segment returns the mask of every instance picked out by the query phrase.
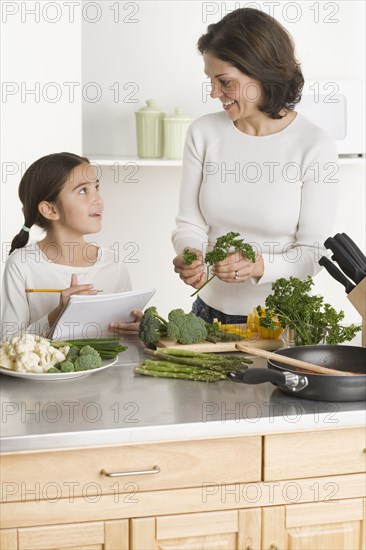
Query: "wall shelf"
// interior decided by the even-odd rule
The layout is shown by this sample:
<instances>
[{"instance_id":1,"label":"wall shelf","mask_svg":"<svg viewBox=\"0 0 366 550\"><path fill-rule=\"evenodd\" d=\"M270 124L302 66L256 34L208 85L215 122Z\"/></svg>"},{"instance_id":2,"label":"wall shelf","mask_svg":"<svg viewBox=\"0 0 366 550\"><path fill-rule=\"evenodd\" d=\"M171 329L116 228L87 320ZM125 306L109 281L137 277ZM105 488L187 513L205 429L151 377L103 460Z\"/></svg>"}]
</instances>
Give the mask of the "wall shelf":
<instances>
[{"instance_id":1,"label":"wall shelf","mask_svg":"<svg viewBox=\"0 0 366 550\"><path fill-rule=\"evenodd\" d=\"M178 159L176 160L172 160L163 158L157 159L143 159L136 156L121 156L121 157L110 155L99 155L101 156L89 155L85 154L93 164L100 166L110 166L108 167L118 166L123 167L123 166L156 167L178 167L182 165L182 160Z\"/></svg>"},{"instance_id":2,"label":"wall shelf","mask_svg":"<svg viewBox=\"0 0 366 550\"><path fill-rule=\"evenodd\" d=\"M365 163L365 157L364 155L362 156L353 156L355 157L349 156L339 156L339 161L340 165L364 165Z\"/></svg>"},{"instance_id":3,"label":"wall shelf","mask_svg":"<svg viewBox=\"0 0 366 550\"><path fill-rule=\"evenodd\" d=\"M92 163L98 166L117 167L133 166L144 167L182 167L182 160L178 159L176 160L172 160L164 158L156 159L143 159L136 156L125 156L103 155L98 156L85 154ZM340 156L339 161L340 165L365 165L365 156Z\"/></svg>"}]
</instances>

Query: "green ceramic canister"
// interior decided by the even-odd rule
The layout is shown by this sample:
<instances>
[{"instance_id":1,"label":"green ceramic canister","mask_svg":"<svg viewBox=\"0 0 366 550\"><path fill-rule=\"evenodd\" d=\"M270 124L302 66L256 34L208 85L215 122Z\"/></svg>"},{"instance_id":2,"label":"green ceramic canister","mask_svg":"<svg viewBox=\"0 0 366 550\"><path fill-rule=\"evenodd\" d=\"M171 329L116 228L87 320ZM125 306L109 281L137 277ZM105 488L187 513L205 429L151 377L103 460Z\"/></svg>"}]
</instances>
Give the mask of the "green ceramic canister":
<instances>
[{"instance_id":1,"label":"green ceramic canister","mask_svg":"<svg viewBox=\"0 0 366 550\"><path fill-rule=\"evenodd\" d=\"M163 120L165 113L160 110L153 99L146 100L147 105L135 113L136 119L137 143L137 148L138 156L142 158L161 158L163 155L164 146L163 135Z\"/></svg>"},{"instance_id":2,"label":"green ceramic canister","mask_svg":"<svg viewBox=\"0 0 366 550\"><path fill-rule=\"evenodd\" d=\"M184 144L187 130L192 121L192 119L187 116L182 108L178 107L175 110L174 115L166 116L164 119L164 156L168 159L181 159L183 155Z\"/></svg>"}]
</instances>

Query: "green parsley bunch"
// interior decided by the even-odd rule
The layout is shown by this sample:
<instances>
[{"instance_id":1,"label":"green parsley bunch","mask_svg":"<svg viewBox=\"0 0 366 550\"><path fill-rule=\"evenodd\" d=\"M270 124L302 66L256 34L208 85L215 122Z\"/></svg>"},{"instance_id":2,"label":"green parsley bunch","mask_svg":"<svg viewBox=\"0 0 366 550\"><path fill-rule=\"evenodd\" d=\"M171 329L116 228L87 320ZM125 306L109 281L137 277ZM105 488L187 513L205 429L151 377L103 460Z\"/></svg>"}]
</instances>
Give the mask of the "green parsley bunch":
<instances>
[{"instance_id":1,"label":"green parsley bunch","mask_svg":"<svg viewBox=\"0 0 366 550\"><path fill-rule=\"evenodd\" d=\"M244 242L244 240L240 238L240 233L230 232L218 238L212 250L206 253L204 260L207 265L207 279L204 284L199 287L190 297L194 296L215 277L215 275L209 276L209 267L226 259L231 253L240 252L249 260L254 263L256 259L254 250L250 244ZM190 250L186 249L184 250L183 257L184 262L190 265L195 258L192 259L192 253L188 254Z\"/></svg>"},{"instance_id":2,"label":"green parsley bunch","mask_svg":"<svg viewBox=\"0 0 366 550\"><path fill-rule=\"evenodd\" d=\"M294 330L295 340L295 345L305 345L318 344L324 334L326 335L325 339L327 344L336 344L346 341L352 340L361 327L354 325L344 326L340 324L345 315L342 310L338 312L329 304L325 303L322 296L309 294L314 283L309 275L306 279L302 280L294 277L277 279L272 285L272 293L265 300L266 309L263 314L261 306L256 307L260 317L259 322L261 326L271 329L275 328L273 319L275 315L283 328L288 327Z\"/></svg>"}]
</instances>

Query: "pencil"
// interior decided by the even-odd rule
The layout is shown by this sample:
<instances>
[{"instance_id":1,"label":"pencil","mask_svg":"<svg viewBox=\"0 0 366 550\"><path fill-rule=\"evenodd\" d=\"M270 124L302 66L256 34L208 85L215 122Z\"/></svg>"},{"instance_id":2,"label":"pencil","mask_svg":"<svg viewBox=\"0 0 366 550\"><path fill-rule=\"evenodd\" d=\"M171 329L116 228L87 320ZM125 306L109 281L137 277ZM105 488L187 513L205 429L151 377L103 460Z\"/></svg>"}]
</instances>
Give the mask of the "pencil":
<instances>
[{"instance_id":1,"label":"pencil","mask_svg":"<svg viewBox=\"0 0 366 550\"><path fill-rule=\"evenodd\" d=\"M24 290L27 293L59 293L66 289L51 289L53 288L45 289L34 289L28 288ZM100 293L104 292L102 291L104 290L98 290L95 292Z\"/></svg>"}]
</instances>

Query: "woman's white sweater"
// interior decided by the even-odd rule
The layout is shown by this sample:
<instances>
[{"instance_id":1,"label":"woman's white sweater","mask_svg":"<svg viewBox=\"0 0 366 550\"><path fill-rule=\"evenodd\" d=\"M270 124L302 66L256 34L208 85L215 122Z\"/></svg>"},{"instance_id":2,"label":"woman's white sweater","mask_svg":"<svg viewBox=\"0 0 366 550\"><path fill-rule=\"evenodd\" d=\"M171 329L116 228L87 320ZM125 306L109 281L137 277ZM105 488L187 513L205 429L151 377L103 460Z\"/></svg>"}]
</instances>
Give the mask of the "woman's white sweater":
<instances>
[{"instance_id":1,"label":"woman's white sweater","mask_svg":"<svg viewBox=\"0 0 366 550\"><path fill-rule=\"evenodd\" d=\"M224 111L203 116L192 123L187 134L183 163L183 170L178 214L176 220L177 225L172 237L175 250L179 253L187 246L198 248L205 254L207 243L213 244L218 237L230 231L238 232L264 259L264 275L258 279L252 279L240 284L225 283L215 278L200 292L200 296L208 305L227 314L246 315L257 305L263 305L267 295L271 293L271 283L280 278L313 276L321 269L317 262L323 252L323 242L333 231L339 188L338 157L335 143L326 133L299 113L285 129L277 133L265 136L250 136L238 130Z\"/></svg>"}]
</instances>

